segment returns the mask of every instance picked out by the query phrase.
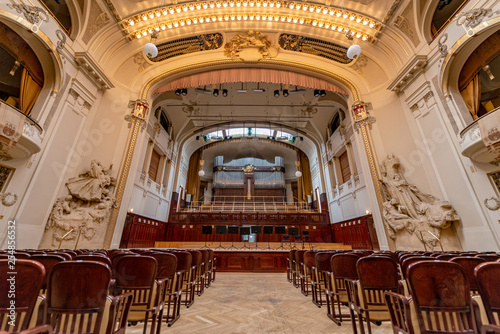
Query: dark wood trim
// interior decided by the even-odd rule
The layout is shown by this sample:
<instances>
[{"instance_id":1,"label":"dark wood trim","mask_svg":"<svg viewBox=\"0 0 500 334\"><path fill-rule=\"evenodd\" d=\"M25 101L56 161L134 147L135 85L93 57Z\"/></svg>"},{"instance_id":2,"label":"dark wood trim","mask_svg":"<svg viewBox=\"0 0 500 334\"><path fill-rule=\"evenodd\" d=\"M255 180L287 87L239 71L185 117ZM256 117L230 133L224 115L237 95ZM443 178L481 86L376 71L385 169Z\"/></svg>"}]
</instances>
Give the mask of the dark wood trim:
<instances>
[{"instance_id":1,"label":"dark wood trim","mask_svg":"<svg viewBox=\"0 0 500 334\"><path fill-rule=\"evenodd\" d=\"M336 223L331 225L332 229L333 237L334 242L341 243L347 245L351 245L353 249L372 249L376 250L380 249L376 232L372 215L367 215Z\"/></svg>"},{"instance_id":2,"label":"dark wood trim","mask_svg":"<svg viewBox=\"0 0 500 334\"><path fill-rule=\"evenodd\" d=\"M228 251L215 251L215 256L217 259L217 272L248 272L277 273L286 272L286 259L289 255L289 251Z\"/></svg>"}]
</instances>

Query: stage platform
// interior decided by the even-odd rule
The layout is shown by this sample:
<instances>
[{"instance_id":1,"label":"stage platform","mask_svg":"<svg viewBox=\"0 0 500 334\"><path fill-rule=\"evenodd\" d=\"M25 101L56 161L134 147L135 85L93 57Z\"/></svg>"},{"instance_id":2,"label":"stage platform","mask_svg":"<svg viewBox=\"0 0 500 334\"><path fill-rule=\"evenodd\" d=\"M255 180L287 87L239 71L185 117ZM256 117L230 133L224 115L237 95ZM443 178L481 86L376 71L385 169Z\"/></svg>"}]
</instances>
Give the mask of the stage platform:
<instances>
[{"instance_id":1,"label":"stage platform","mask_svg":"<svg viewBox=\"0 0 500 334\"><path fill-rule=\"evenodd\" d=\"M185 241L181 242L177 241L156 241L154 248L186 248L190 249L207 248L224 251L225 250L240 250L242 251L257 250L276 251L281 250L281 242L269 242L269 247L267 242L250 243L234 242L234 247L231 249L232 243L226 241L221 243L213 241L207 242L205 248L205 242L195 241ZM345 245L341 243L310 243L306 242L305 244L299 243L295 244L293 242L289 243L283 243L283 248L288 251L294 247L294 245L299 249L328 250L349 250L353 248L349 245ZM220 244L223 247L219 247ZM244 248L245 244L247 248ZM260 248L256 248L257 245Z\"/></svg>"},{"instance_id":2,"label":"stage platform","mask_svg":"<svg viewBox=\"0 0 500 334\"><path fill-rule=\"evenodd\" d=\"M281 249L281 243L273 242L268 243L262 242L257 243L229 242L207 242L207 248L214 249L214 255L217 260L217 272L251 272L272 273L286 272L286 259L288 256L290 248L294 244L288 245L285 249ZM155 242L155 248L197 249L205 248L205 242ZM351 246L335 243L305 243L304 249L321 250L345 250L351 249ZM302 249L302 243L295 245Z\"/></svg>"}]
</instances>

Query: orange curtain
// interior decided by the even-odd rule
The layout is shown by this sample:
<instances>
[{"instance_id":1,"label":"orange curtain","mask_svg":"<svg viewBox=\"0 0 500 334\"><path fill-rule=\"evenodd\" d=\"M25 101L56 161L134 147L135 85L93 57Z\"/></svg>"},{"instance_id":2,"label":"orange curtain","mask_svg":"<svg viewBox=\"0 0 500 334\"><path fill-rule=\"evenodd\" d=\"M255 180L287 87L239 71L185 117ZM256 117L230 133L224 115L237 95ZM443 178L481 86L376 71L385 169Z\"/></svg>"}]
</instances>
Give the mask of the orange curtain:
<instances>
[{"instance_id":1,"label":"orange curtain","mask_svg":"<svg viewBox=\"0 0 500 334\"><path fill-rule=\"evenodd\" d=\"M480 84L479 73L477 73L465 88L460 92L474 120L478 119L478 113L480 105Z\"/></svg>"},{"instance_id":2,"label":"orange curtain","mask_svg":"<svg viewBox=\"0 0 500 334\"><path fill-rule=\"evenodd\" d=\"M199 150L198 150L194 152L190 158L189 162L187 178L186 185L186 194L190 194L193 195L192 199L194 202L195 198L194 196L195 196L197 192L198 180L198 169L201 151Z\"/></svg>"},{"instance_id":3,"label":"orange curtain","mask_svg":"<svg viewBox=\"0 0 500 334\"><path fill-rule=\"evenodd\" d=\"M20 91L20 97L19 108L24 114L29 115L31 109L36 101L41 90L41 86L37 84L26 68L23 68Z\"/></svg>"},{"instance_id":4,"label":"orange curtain","mask_svg":"<svg viewBox=\"0 0 500 334\"><path fill-rule=\"evenodd\" d=\"M232 68L230 69L216 70L187 76L170 82L162 86L155 91L153 95L168 91L172 91L179 88L185 88L205 86L213 84L243 82L257 82L281 84L288 84L296 86L325 90L342 94L348 96L347 92L343 89L327 81L307 75L293 72L279 70L262 68Z\"/></svg>"}]
</instances>

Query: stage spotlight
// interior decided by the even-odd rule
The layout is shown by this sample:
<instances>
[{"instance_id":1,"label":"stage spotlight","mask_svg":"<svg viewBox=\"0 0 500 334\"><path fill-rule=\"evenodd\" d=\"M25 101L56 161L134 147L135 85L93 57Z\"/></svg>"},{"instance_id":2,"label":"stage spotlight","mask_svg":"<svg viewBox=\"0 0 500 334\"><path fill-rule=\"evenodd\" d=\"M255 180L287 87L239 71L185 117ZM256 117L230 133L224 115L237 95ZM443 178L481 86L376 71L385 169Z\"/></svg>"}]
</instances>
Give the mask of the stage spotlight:
<instances>
[{"instance_id":1,"label":"stage spotlight","mask_svg":"<svg viewBox=\"0 0 500 334\"><path fill-rule=\"evenodd\" d=\"M197 142L200 138L200 136L196 136L196 137Z\"/></svg>"},{"instance_id":2,"label":"stage spotlight","mask_svg":"<svg viewBox=\"0 0 500 334\"><path fill-rule=\"evenodd\" d=\"M320 96L322 97L326 96L326 91L324 90L320 90Z\"/></svg>"},{"instance_id":3,"label":"stage spotlight","mask_svg":"<svg viewBox=\"0 0 500 334\"><path fill-rule=\"evenodd\" d=\"M181 95L182 91L181 89L176 89L175 92L176 95L179 96Z\"/></svg>"},{"instance_id":4,"label":"stage spotlight","mask_svg":"<svg viewBox=\"0 0 500 334\"><path fill-rule=\"evenodd\" d=\"M186 96L188 92L187 88L183 88L181 92L182 95L185 96Z\"/></svg>"},{"instance_id":5,"label":"stage spotlight","mask_svg":"<svg viewBox=\"0 0 500 334\"><path fill-rule=\"evenodd\" d=\"M303 141L304 138L301 136L300 137L300 141Z\"/></svg>"},{"instance_id":6,"label":"stage spotlight","mask_svg":"<svg viewBox=\"0 0 500 334\"><path fill-rule=\"evenodd\" d=\"M217 97L219 94L219 89L215 88L217 89L214 89L212 95L213 93L213 96Z\"/></svg>"},{"instance_id":7,"label":"stage spotlight","mask_svg":"<svg viewBox=\"0 0 500 334\"><path fill-rule=\"evenodd\" d=\"M227 89L223 89L222 91L222 95L223 97L227 97L228 95L228 90Z\"/></svg>"},{"instance_id":8,"label":"stage spotlight","mask_svg":"<svg viewBox=\"0 0 500 334\"><path fill-rule=\"evenodd\" d=\"M284 89L283 91L283 95L284 97L288 97L289 96L289 92L288 89Z\"/></svg>"},{"instance_id":9,"label":"stage spotlight","mask_svg":"<svg viewBox=\"0 0 500 334\"><path fill-rule=\"evenodd\" d=\"M279 90L275 90L274 93L274 97L277 98L279 97Z\"/></svg>"},{"instance_id":10,"label":"stage spotlight","mask_svg":"<svg viewBox=\"0 0 500 334\"><path fill-rule=\"evenodd\" d=\"M320 91L317 89L315 89L314 92L314 97L319 97L320 95Z\"/></svg>"}]
</instances>

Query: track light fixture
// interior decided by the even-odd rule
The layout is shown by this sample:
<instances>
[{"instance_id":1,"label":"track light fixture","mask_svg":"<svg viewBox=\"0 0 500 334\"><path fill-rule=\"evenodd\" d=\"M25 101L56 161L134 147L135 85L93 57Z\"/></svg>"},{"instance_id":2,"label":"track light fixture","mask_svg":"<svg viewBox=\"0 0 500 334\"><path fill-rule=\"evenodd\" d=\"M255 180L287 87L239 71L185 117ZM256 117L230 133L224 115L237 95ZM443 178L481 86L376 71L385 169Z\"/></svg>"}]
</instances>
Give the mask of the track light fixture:
<instances>
[{"instance_id":1,"label":"track light fixture","mask_svg":"<svg viewBox=\"0 0 500 334\"><path fill-rule=\"evenodd\" d=\"M227 97L228 95L228 90L227 89L223 89L222 91L222 95L223 97Z\"/></svg>"},{"instance_id":2,"label":"track light fixture","mask_svg":"<svg viewBox=\"0 0 500 334\"><path fill-rule=\"evenodd\" d=\"M176 89L175 91L175 95L180 96L182 94L182 90L180 89Z\"/></svg>"},{"instance_id":3,"label":"track light fixture","mask_svg":"<svg viewBox=\"0 0 500 334\"><path fill-rule=\"evenodd\" d=\"M277 98L278 98L280 94L279 91L280 90L275 90L274 93L274 97Z\"/></svg>"},{"instance_id":4,"label":"track light fixture","mask_svg":"<svg viewBox=\"0 0 500 334\"><path fill-rule=\"evenodd\" d=\"M317 89L315 89L314 92L314 97L319 97L320 95L320 91Z\"/></svg>"},{"instance_id":5,"label":"track light fixture","mask_svg":"<svg viewBox=\"0 0 500 334\"><path fill-rule=\"evenodd\" d=\"M289 92L288 89L284 89L283 91L283 95L284 97L288 97L289 96Z\"/></svg>"},{"instance_id":6,"label":"track light fixture","mask_svg":"<svg viewBox=\"0 0 500 334\"><path fill-rule=\"evenodd\" d=\"M217 97L219 94L219 89L216 88L214 89L212 95L213 93L213 96Z\"/></svg>"},{"instance_id":7,"label":"track light fixture","mask_svg":"<svg viewBox=\"0 0 500 334\"><path fill-rule=\"evenodd\" d=\"M181 94L184 96L186 96L188 92L187 88L183 88L181 91Z\"/></svg>"},{"instance_id":8,"label":"track light fixture","mask_svg":"<svg viewBox=\"0 0 500 334\"><path fill-rule=\"evenodd\" d=\"M322 97L326 96L326 91L324 90L320 90L320 96Z\"/></svg>"}]
</instances>

